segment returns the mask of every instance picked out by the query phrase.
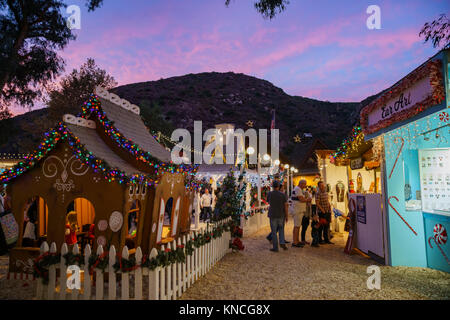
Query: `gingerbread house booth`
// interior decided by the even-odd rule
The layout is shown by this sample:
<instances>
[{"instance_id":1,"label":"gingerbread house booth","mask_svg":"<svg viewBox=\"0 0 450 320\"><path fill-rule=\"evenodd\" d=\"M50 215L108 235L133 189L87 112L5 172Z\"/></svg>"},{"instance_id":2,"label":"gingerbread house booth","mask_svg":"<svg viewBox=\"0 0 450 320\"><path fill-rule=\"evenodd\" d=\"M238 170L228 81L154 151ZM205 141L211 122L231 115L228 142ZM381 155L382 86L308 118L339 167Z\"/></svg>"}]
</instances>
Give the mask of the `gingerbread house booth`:
<instances>
[{"instance_id":1,"label":"gingerbread house booth","mask_svg":"<svg viewBox=\"0 0 450 320\"><path fill-rule=\"evenodd\" d=\"M47 132L38 149L13 168L0 176L0 182L6 183L11 199L12 210L19 226L19 237L16 247L11 250L10 272L27 272L27 261L39 254L39 246L44 241L56 243L58 250L64 242L72 246L75 242L82 247L89 242L95 249L99 244L106 248L113 244L119 251L126 245L131 249L140 246L145 254L152 248L170 242L189 231L193 196L189 183L195 174L196 167L173 164L170 152L155 140L141 119L139 107L101 88L97 90L84 105L79 116L66 115L57 127Z\"/></svg>"}]
</instances>

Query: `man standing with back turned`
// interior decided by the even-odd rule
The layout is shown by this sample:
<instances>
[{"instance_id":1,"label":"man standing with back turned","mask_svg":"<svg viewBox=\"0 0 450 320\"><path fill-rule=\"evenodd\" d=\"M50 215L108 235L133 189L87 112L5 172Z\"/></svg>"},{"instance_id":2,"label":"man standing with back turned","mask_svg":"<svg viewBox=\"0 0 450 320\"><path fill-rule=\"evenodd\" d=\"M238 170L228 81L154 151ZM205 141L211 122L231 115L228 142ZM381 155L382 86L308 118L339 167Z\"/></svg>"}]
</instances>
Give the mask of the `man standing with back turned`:
<instances>
[{"instance_id":1,"label":"man standing with back turned","mask_svg":"<svg viewBox=\"0 0 450 320\"><path fill-rule=\"evenodd\" d=\"M272 240L273 248L269 250L274 252L278 252L278 241L277 232L279 235L280 246L285 250L287 250L284 233L284 226L288 219L288 207L287 196L283 193L279 191L280 184L276 179L272 185L274 190L268 193L267 199L269 204L269 211L268 215L270 219L270 225L272 233Z\"/></svg>"},{"instance_id":2,"label":"man standing with back turned","mask_svg":"<svg viewBox=\"0 0 450 320\"><path fill-rule=\"evenodd\" d=\"M318 184L318 191L316 194L316 202L319 219L322 219L324 223L321 226L319 232L321 238L323 233L323 239L318 243L323 244L333 244L329 239L328 235L328 231L330 227L331 217L331 206L329 202L329 198L325 183L321 180Z\"/></svg>"}]
</instances>

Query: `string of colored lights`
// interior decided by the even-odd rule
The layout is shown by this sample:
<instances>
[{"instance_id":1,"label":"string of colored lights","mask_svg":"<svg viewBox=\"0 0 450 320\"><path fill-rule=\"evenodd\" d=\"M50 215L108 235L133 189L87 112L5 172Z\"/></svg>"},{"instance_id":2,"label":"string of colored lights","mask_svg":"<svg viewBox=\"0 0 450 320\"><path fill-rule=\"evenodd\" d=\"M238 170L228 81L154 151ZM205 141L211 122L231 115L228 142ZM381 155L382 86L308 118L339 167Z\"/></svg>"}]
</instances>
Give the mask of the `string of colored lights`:
<instances>
[{"instance_id":1,"label":"string of colored lights","mask_svg":"<svg viewBox=\"0 0 450 320\"><path fill-rule=\"evenodd\" d=\"M136 157L136 160L146 163L151 167L153 167L156 174L160 175L166 172L188 174L195 174L198 168L198 164L193 166L182 164L178 165L171 163L173 162L168 163L160 161L154 157L148 152L142 149L136 144L133 141L129 140L122 134L119 131L107 117L104 111L101 110L101 102L95 94L91 94L90 99L83 104L81 116L87 118L89 114L94 114L97 118L104 129L105 133L117 143L117 145Z\"/></svg>"},{"instance_id":2,"label":"string of colored lights","mask_svg":"<svg viewBox=\"0 0 450 320\"><path fill-rule=\"evenodd\" d=\"M158 183L158 179L149 175L135 174L129 176L122 171L115 168L111 168L105 161L96 157L86 149L79 139L72 134L64 123L60 122L56 128L52 129L44 134L45 139L34 152L16 165L10 170L3 172L0 176L0 183L6 183L19 176L35 166L52 150L62 141L67 141L72 148L76 157L84 164L90 166L95 173L100 172L109 182L116 181L122 184L144 184L148 186L154 185Z\"/></svg>"},{"instance_id":3,"label":"string of colored lights","mask_svg":"<svg viewBox=\"0 0 450 320\"><path fill-rule=\"evenodd\" d=\"M335 159L339 157L344 158L345 158L348 153L355 149L357 145L358 145L364 141L364 135L360 126L354 126L350 135L350 136L345 139L341 142L341 144L337 149L331 156Z\"/></svg>"}]
</instances>

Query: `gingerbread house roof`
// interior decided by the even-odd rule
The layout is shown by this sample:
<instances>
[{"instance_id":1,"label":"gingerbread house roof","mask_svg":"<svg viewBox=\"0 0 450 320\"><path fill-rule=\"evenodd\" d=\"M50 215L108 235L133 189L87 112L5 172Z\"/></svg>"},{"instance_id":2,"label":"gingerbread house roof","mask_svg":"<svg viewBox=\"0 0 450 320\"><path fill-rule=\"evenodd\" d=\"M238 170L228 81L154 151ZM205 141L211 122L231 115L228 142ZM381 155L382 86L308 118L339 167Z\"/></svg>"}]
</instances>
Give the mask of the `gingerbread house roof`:
<instances>
[{"instance_id":1,"label":"gingerbread house roof","mask_svg":"<svg viewBox=\"0 0 450 320\"><path fill-rule=\"evenodd\" d=\"M124 160L111 150L104 142L98 134L95 129L77 124L72 124L68 123L67 127L75 137L79 139L81 144L83 144L87 150L88 150L97 158L101 159L107 163L110 167L115 168L122 171L128 175L140 174L144 174L136 168L129 163Z\"/></svg>"},{"instance_id":2,"label":"gingerbread house roof","mask_svg":"<svg viewBox=\"0 0 450 320\"><path fill-rule=\"evenodd\" d=\"M139 145L144 150L159 160L165 162L171 162L170 152L157 142L153 136L149 132L140 115L140 114L122 107L122 106L104 98L100 97L101 107L109 120L114 122L114 126L128 139Z\"/></svg>"}]
</instances>

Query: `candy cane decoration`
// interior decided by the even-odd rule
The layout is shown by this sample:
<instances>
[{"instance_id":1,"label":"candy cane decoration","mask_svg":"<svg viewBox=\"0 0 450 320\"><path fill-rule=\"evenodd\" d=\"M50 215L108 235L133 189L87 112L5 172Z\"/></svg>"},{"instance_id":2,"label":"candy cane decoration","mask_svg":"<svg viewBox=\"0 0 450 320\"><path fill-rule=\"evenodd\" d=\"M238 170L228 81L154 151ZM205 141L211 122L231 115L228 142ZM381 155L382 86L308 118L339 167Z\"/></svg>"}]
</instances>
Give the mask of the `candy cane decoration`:
<instances>
[{"instance_id":1,"label":"candy cane decoration","mask_svg":"<svg viewBox=\"0 0 450 320\"><path fill-rule=\"evenodd\" d=\"M432 237L429 237L428 241L430 248L434 249L433 248L431 242L432 238L433 239L436 245L437 246L441 253L444 257L449 265L450 265L450 262L448 258L445 254L441 247L439 245L435 238L431 236Z\"/></svg>"},{"instance_id":2,"label":"candy cane decoration","mask_svg":"<svg viewBox=\"0 0 450 320\"><path fill-rule=\"evenodd\" d=\"M417 237L417 233L416 232L407 222L400 214L391 203L390 201L392 197L393 198L397 200L398 203L399 199L395 196L392 196L388 198L388 203L390 206L397 214L403 221L412 231Z\"/></svg>"},{"instance_id":3,"label":"candy cane decoration","mask_svg":"<svg viewBox=\"0 0 450 320\"><path fill-rule=\"evenodd\" d=\"M399 157L402 151L404 144L404 139L401 137L397 137L394 139L394 143L397 143L398 139L400 139L402 143L398 153L395 161L389 176L389 180L391 177L393 172Z\"/></svg>"}]
</instances>

